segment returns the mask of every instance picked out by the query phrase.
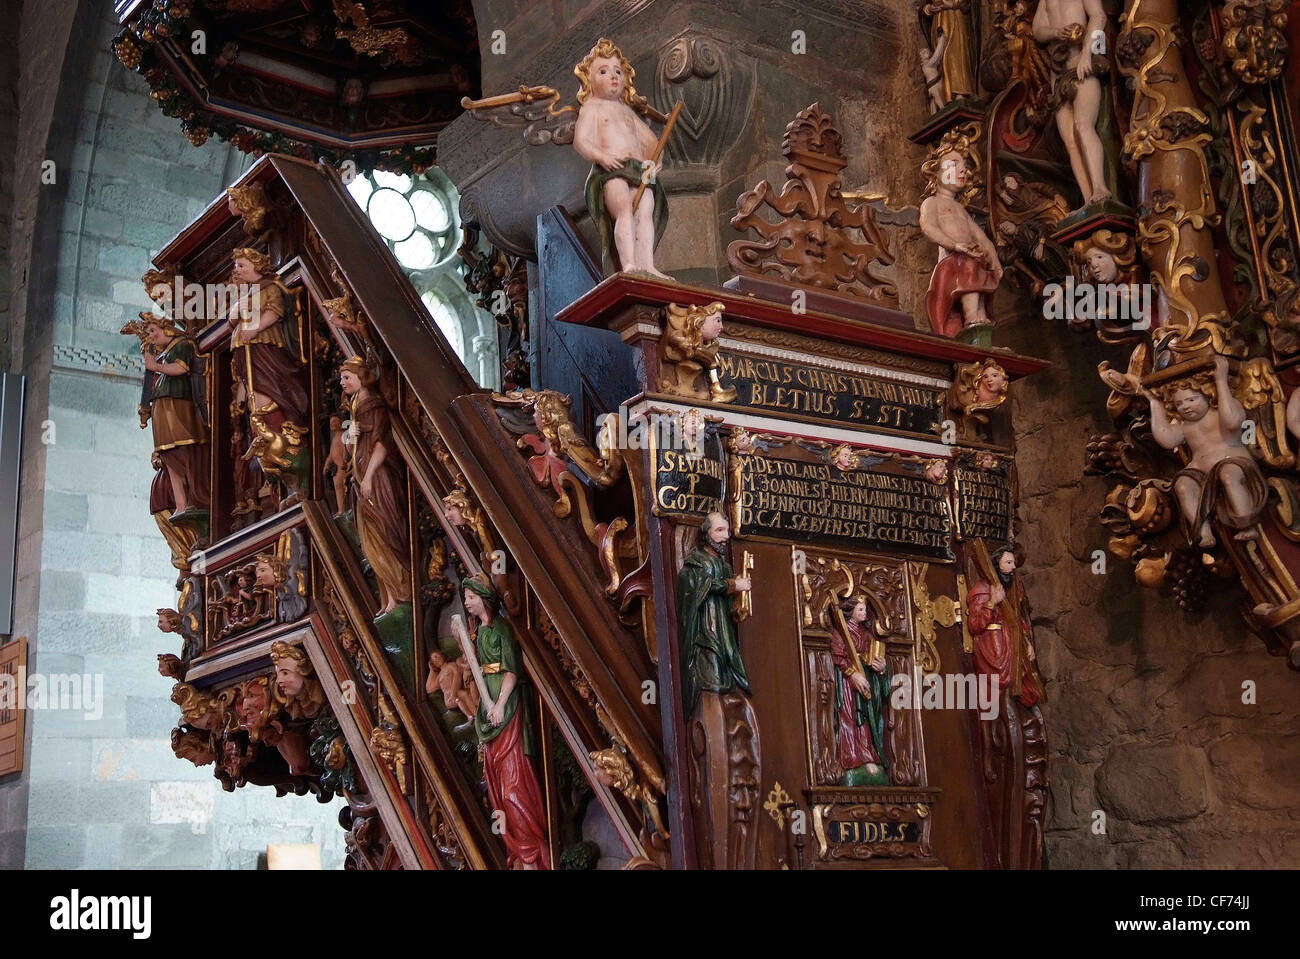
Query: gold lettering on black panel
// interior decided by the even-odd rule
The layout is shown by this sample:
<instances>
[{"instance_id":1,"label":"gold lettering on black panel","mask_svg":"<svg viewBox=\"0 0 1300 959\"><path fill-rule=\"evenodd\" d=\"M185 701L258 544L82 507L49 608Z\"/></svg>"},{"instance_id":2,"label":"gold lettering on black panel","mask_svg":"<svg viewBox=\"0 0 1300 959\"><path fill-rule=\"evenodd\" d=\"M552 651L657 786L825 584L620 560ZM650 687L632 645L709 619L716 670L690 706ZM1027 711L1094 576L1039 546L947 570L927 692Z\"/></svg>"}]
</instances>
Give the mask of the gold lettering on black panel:
<instances>
[{"instance_id":1,"label":"gold lettering on black panel","mask_svg":"<svg viewBox=\"0 0 1300 959\"><path fill-rule=\"evenodd\" d=\"M694 449L683 443L677 445L653 443L653 460L654 514L662 516L681 516L701 518L709 513L723 510L724 474L725 462L721 439L716 425L708 424L699 447Z\"/></svg>"},{"instance_id":2,"label":"gold lettering on black panel","mask_svg":"<svg viewBox=\"0 0 1300 959\"><path fill-rule=\"evenodd\" d=\"M719 369L725 383L737 390L735 404L789 416L822 418L874 430L908 433L932 437L942 417L943 391L933 388L775 360L754 358L735 354L719 354Z\"/></svg>"},{"instance_id":3,"label":"gold lettering on black panel","mask_svg":"<svg viewBox=\"0 0 1300 959\"><path fill-rule=\"evenodd\" d=\"M1009 464L986 453L962 456L957 462L954 472L955 501L958 537L964 540L981 539L993 542L1006 542L1010 540L1014 513L1014 492L1010 475Z\"/></svg>"},{"instance_id":4,"label":"gold lettering on black panel","mask_svg":"<svg viewBox=\"0 0 1300 959\"><path fill-rule=\"evenodd\" d=\"M739 517L738 535L755 535L876 551L914 553L937 559L951 559L952 524L944 487L899 469L891 462L869 468L842 470L831 463L764 455L740 456L738 489L728 494L736 498L733 514Z\"/></svg>"}]
</instances>

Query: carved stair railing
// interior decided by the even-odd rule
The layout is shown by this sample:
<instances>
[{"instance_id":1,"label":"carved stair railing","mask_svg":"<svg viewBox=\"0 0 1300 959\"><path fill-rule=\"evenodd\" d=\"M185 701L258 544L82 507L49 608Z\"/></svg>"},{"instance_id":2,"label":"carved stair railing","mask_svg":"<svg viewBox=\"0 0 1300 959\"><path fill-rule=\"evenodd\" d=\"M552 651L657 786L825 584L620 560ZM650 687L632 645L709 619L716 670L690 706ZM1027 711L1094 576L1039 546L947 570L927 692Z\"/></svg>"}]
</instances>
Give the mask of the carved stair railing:
<instances>
[{"instance_id":1,"label":"carved stair railing","mask_svg":"<svg viewBox=\"0 0 1300 959\"><path fill-rule=\"evenodd\" d=\"M430 321L416 328L395 318L414 311L428 317L411 287L394 263L389 276L349 267L356 262L355 249L332 249L330 237L346 237L371 252L367 262L394 262L383 243L334 173L274 156L270 160L319 233L321 244L310 254L321 259L320 276L337 270L363 308L382 348L391 359L403 395L394 410L408 421L403 453L416 448L421 430L411 428L408 395L414 399L477 497L500 536L500 546L510 554L591 686L617 736L653 783L664 782L656 757L662 754L657 707L642 703L644 681L650 674L639 674L626 662L629 650L645 647L620 620L612 605L592 602L605 588L597 564L582 550L544 548L572 524L557 523L549 502L537 491L515 440L492 413L489 395L474 388L458 357ZM435 512L450 527L436 495L450 492L426 475L423 490ZM422 455L413 455L407 462L420 477ZM469 553L465 560L473 572L481 569Z\"/></svg>"},{"instance_id":2,"label":"carved stair railing","mask_svg":"<svg viewBox=\"0 0 1300 959\"><path fill-rule=\"evenodd\" d=\"M297 578L303 609L286 620L274 604L269 621L211 642L206 630L189 629L183 658L168 655L165 674L179 678L200 707L221 696L221 730L234 730L247 682L281 703L267 650L273 638L288 639L323 694L311 758L323 798L342 792L350 804L339 818L349 833L349 868L500 868L507 859L478 769L425 694L426 627L441 641L437 620L425 624L424 589L435 589L433 615L440 616L456 591L447 575L488 577L502 596L543 716L536 732L556 736L541 770L543 782L567 753L624 844L631 866L668 865L657 806L666 788L657 702L644 691L655 670L629 595L606 599L612 569L631 574L639 560L634 546L615 541L633 507L628 489L592 496L617 476L617 467L594 483L561 447L546 459L555 490L540 487L525 450L529 421L523 396L495 396L477 388L391 255L333 172L277 155L262 160L240 180L278 204L277 231L254 238L222 200L215 202L159 255L157 264L197 282L222 283L231 254L251 241L279 265L275 276L295 307L300 342L312 344L304 375L312 400L299 503L273 511L262 491L261 519L242 527L225 515L231 499L222 474L229 434L214 416L212 534L217 542L173 557L197 592L194 617L209 615L203 588L218 575L230 580L285 529L293 528L310 574ZM349 514L339 513L323 475L330 438L320 424L338 409L331 391L345 357L363 356L386 403L408 503L412 605L405 638L380 616L375 583ZM208 404L221 412L230 402L225 318L207 317L194 342L207 354ZM193 741L220 751L228 734L204 731ZM556 503L561 488L582 501L570 517ZM301 774L285 786L301 793L317 786ZM438 568L424 552L430 540L445 550ZM606 514L599 543L593 536L593 509Z\"/></svg>"},{"instance_id":3,"label":"carved stair railing","mask_svg":"<svg viewBox=\"0 0 1300 959\"><path fill-rule=\"evenodd\" d=\"M485 820L485 811L463 776L456 776L457 762L444 736L434 729L427 713L415 707L409 690L372 627L376 604L349 543L320 502L310 501L303 506L307 527L327 582L319 585L316 615L318 648L308 647L315 667L342 727L352 722L349 739L353 757L378 772L388 801L380 807L390 837L401 835L410 846L409 854L421 868L463 864L472 868L499 866L504 862ZM407 753L401 766L414 768L428 785L428 796L422 796L435 823L449 822L440 851L436 843L436 825L429 829L400 798L407 792L422 792L406 769L394 770L394 761L373 756L378 729L394 751ZM364 685L367 666L377 683L372 701L355 693ZM340 637L347 629L355 639L355 651L349 652Z\"/></svg>"}]
</instances>

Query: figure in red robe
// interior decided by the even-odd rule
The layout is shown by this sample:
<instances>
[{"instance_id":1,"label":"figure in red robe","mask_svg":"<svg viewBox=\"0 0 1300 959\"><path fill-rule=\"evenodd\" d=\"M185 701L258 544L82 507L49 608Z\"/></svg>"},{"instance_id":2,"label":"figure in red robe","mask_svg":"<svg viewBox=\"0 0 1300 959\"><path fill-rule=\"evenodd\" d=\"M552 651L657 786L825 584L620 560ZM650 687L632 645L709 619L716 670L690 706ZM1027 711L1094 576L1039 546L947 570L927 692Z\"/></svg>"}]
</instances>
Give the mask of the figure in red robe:
<instances>
[{"instance_id":1,"label":"figure in red robe","mask_svg":"<svg viewBox=\"0 0 1300 959\"><path fill-rule=\"evenodd\" d=\"M972 293L991 295L997 288L1000 278L983 260L964 252L954 251L940 259L932 274L926 297L927 314L934 332L954 339L966 324L962 297Z\"/></svg>"},{"instance_id":2,"label":"figure in red robe","mask_svg":"<svg viewBox=\"0 0 1300 959\"><path fill-rule=\"evenodd\" d=\"M981 674L997 676L1000 690L1006 690L1028 709L1043 699L1042 683L1037 671L1027 602L1022 586L1015 576L1016 562L1011 548L1002 548L992 555L998 583L979 582L967 593L968 625L973 638L973 651L977 671Z\"/></svg>"},{"instance_id":3,"label":"figure in red robe","mask_svg":"<svg viewBox=\"0 0 1300 959\"><path fill-rule=\"evenodd\" d=\"M474 723L483 752L483 768L494 817L501 812L508 867L522 869L551 869L545 805L530 757L535 751L532 732L526 718L527 703L519 685L524 679L521 648L510 624L501 613L501 598L489 585L477 579L466 579L462 591L464 605L475 626L472 646L468 636L460 636L465 656L474 656L485 684Z\"/></svg>"},{"instance_id":4,"label":"figure in red robe","mask_svg":"<svg viewBox=\"0 0 1300 959\"><path fill-rule=\"evenodd\" d=\"M836 728L837 758L843 773L842 785L849 786L888 784L884 744L885 713L890 687L890 678L883 650L877 646L873 657L874 621L866 596L858 595L845 602L843 626L849 634L847 641L840 628L831 631L830 653L838 672L836 692Z\"/></svg>"}]
</instances>

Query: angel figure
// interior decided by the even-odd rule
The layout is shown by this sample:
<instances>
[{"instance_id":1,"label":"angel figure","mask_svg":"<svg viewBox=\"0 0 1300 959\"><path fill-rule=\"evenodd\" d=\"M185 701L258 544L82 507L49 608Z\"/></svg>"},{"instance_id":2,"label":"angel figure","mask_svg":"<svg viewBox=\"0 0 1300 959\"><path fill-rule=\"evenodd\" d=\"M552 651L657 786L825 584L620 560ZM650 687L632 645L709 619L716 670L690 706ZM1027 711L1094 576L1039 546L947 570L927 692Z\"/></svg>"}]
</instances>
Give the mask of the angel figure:
<instances>
[{"instance_id":1,"label":"angel figure","mask_svg":"<svg viewBox=\"0 0 1300 959\"><path fill-rule=\"evenodd\" d=\"M666 326L660 342L661 371L659 388L661 392L697 399L707 399L717 402L733 402L738 394L734 388L724 388L720 382L718 366L719 338L722 333L722 314L725 307L720 301L701 306L688 306L672 303L665 307ZM696 384L701 375L707 380L707 390Z\"/></svg>"},{"instance_id":2,"label":"angel figure","mask_svg":"<svg viewBox=\"0 0 1300 959\"><path fill-rule=\"evenodd\" d=\"M1235 531L1234 540L1247 540L1259 537L1258 519L1268 500L1269 488L1250 451L1241 442L1241 428L1246 412L1231 390L1228 380L1228 364L1225 357L1215 356L1213 373L1203 368L1151 389L1141 386L1141 392L1150 402L1152 435L1165 449L1174 450L1185 444L1190 454L1186 466L1176 474L1172 486L1181 508L1184 530L1190 543L1209 548L1217 543L1211 527L1212 518Z\"/></svg>"},{"instance_id":3,"label":"angel figure","mask_svg":"<svg viewBox=\"0 0 1300 959\"><path fill-rule=\"evenodd\" d=\"M571 143L578 154L593 164L585 188L588 213L600 228L604 253L616 270L645 272L664 280L673 279L656 268L653 251L667 223L667 195L658 179L663 151L681 105L667 116L654 109L634 88L635 70L611 40L602 37L573 70L579 81L578 106L557 107L559 92L544 86L522 86L518 92L479 100L462 99L462 107L499 125L527 124L526 135L530 143ZM664 124L663 132L657 137L642 116ZM509 118L495 111L509 106Z\"/></svg>"}]
</instances>

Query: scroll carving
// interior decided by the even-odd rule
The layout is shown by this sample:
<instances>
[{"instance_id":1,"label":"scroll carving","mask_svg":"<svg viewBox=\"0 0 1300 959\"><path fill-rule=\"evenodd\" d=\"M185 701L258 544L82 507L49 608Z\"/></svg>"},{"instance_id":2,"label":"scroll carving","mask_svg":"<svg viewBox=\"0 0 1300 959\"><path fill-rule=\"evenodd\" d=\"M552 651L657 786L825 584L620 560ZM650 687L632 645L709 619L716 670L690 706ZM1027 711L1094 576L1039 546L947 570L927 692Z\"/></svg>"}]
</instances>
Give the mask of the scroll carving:
<instances>
[{"instance_id":1,"label":"scroll carving","mask_svg":"<svg viewBox=\"0 0 1300 959\"><path fill-rule=\"evenodd\" d=\"M869 205L850 206L842 197L840 174L847 164L842 148L842 137L817 102L798 114L786 128L781 151L789 162L786 182L779 195L766 179L738 198L738 212L730 223L736 230L754 232L758 238L732 241L727 248L728 263L736 273L758 276L773 275L788 282L882 302L894 302L898 288L879 272L895 259ZM780 218L774 224L759 214L768 208Z\"/></svg>"}]
</instances>

